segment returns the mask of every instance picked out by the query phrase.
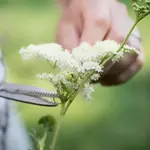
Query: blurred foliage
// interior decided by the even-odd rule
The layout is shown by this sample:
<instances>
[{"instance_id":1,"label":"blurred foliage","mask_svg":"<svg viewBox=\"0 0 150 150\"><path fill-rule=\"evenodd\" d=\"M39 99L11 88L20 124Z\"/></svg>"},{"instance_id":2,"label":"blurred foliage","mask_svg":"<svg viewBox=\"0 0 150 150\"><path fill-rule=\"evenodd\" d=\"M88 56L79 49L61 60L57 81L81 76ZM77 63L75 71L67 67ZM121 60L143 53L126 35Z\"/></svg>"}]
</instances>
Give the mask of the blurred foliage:
<instances>
[{"instance_id":1,"label":"blurred foliage","mask_svg":"<svg viewBox=\"0 0 150 150\"><path fill-rule=\"evenodd\" d=\"M64 121L58 141L58 150L66 150L70 149L75 150L146 150L150 149L150 91L149 93L150 85L150 67L149 69L150 61L150 41L149 43L150 35L149 29L150 25L150 19L148 17L139 24L139 28L142 36L146 59L143 69L131 80L127 84L117 87L101 87L100 85L96 85L96 91L94 92L92 101L88 102L84 101L80 96L78 98L71 107ZM47 42L55 42L55 37L57 25L60 17L60 13L55 1L45 0L0 0L0 43L3 50L8 68L8 76L7 80L12 82L28 84L39 86L50 89L53 89L49 83L39 80L35 78L36 73L44 71L48 69L48 64L44 65L36 62L27 63L22 61L18 51L22 46L25 46L31 43L36 44ZM34 128L38 128L37 122L41 116L50 114L57 118L59 114L59 108L47 108L22 104L19 104L18 111L21 114L28 129ZM130 0L123 1L129 6L129 11L132 17L135 18L130 8Z\"/></svg>"}]
</instances>

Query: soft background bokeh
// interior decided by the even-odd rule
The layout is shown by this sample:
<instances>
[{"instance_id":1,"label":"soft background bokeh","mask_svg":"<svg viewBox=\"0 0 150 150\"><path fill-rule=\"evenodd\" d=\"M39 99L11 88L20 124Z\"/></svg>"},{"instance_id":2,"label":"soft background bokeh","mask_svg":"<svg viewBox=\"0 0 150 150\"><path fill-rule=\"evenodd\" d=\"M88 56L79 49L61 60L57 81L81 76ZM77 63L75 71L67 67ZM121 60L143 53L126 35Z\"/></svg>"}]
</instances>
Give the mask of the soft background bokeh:
<instances>
[{"instance_id":1,"label":"soft background bokeh","mask_svg":"<svg viewBox=\"0 0 150 150\"><path fill-rule=\"evenodd\" d=\"M59 150L134 150L146 150L150 149L150 74L149 66L150 52L149 53L150 46L150 17L146 17L139 25L143 41L143 46L145 49L146 58L144 67L131 81L124 85L117 87L105 88L98 85L96 87L96 91L94 92L92 101L88 102L79 97L71 107L64 121L57 144ZM51 42L55 42L55 37L56 29L60 14L59 9L56 5L55 0L4 0L0 0L0 43L3 50L8 68L8 81L19 83L30 84L47 88L52 89L48 82L41 81L35 78L36 73L40 72L43 70L48 69L48 66L42 66L42 64L36 63L29 64L22 61L18 52L21 46L26 46L31 43L36 44ZM43 114L51 114L58 118L59 112L59 108L44 108L21 104L19 104L18 111L23 118L27 128L29 129L37 127L36 122ZM130 0L123 1L128 4L130 13L134 19L134 16L131 10L131 4Z\"/></svg>"}]
</instances>

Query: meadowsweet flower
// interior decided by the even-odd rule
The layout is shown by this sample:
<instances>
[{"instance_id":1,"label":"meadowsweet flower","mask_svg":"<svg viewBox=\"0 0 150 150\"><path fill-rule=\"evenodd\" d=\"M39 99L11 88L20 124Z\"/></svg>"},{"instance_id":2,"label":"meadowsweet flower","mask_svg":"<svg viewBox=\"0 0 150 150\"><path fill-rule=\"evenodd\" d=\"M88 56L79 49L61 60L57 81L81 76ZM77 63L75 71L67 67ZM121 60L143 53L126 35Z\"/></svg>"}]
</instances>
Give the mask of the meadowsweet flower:
<instances>
[{"instance_id":1,"label":"meadowsweet flower","mask_svg":"<svg viewBox=\"0 0 150 150\"><path fill-rule=\"evenodd\" d=\"M66 91L78 89L79 86L78 85L77 80L73 80L71 72L65 71L63 72L61 72L57 74L50 74L46 73L38 74L37 75L38 78L46 80L52 83L57 89L58 91L59 89L60 93L64 92L65 89ZM79 77L78 80L79 82ZM68 77L69 75L69 79Z\"/></svg>"},{"instance_id":2,"label":"meadowsweet flower","mask_svg":"<svg viewBox=\"0 0 150 150\"><path fill-rule=\"evenodd\" d=\"M31 59L40 59L49 61L51 64L55 64L55 67L58 67L63 70L67 68L69 68L73 69L78 67L78 63L74 58L73 60L71 53L70 55L69 51L62 49L63 48L59 45L54 43L45 43L47 44L31 45L27 46L29 47L23 48L19 51L23 58L28 60Z\"/></svg>"},{"instance_id":3,"label":"meadowsweet flower","mask_svg":"<svg viewBox=\"0 0 150 150\"><path fill-rule=\"evenodd\" d=\"M102 71L101 65L100 67L99 63L90 61L85 61L87 62L84 62L81 66L78 71L82 73L86 73L88 71L92 71L92 70L96 72L100 72L99 73Z\"/></svg>"},{"instance_id":4,"label":"meadowsweet flower","mask_svg":"<svg viewBox=\"0 0 150 150\"><path fill-rule=\"evenodd\" d=\"M102 68L105 66L101 66L105 59L110 58L113 60L111 61L116 61L120 60L123 56L124 52L130 53L131 52L138 52L133 48L126 45L119 51L117 50L120 48L120 44L114 41L110 40L105 40L107 41L99 41L92 45L86 42L81 43L78 47L72 49L72 53L69 53L69 51L65 50L59 45L54 43L50 43L35 45L29 45L28 47L24 48L23 48L19 51L23 58L26 59L40 59L48 61L51 64L56 67L60 69L58 73L56 74L50 74L46 73L38 74L37 77L41 79L44 79L52 83L55 88L56 88L58 93L64 96L69 94L69 92L75 91L84 86L82 90L83 95L88 99L90 99L90 94L94 91L92 85L90 85L90 81L92 80L97 81L100 77L101 72L103 72ZM90 72L91 75L88 80L87 78ZM84 80L84 85L82 85Z\"/></svg>"},{"instance_id":5,"label":"meadowsweet flower","mask_svg":"<svg viewBox=\"0 0 150 150\"><path fill-rule=\"evenodd\" d=\"M35 58L44 59L49 59L47 58L57 55L57 57L62 50L62 47L60 45L53 43L45 43L47 44L43 44L35 45L31 44L27 47L25 48L21 48L19 52L25 60L26 59L31 59Z\"/></svg>"},{"instance_id":6,"label":"meadowsweet flower","mask_svg":"<svg viewBox=\"0 0 150 150\"><path fill-rule=\"evenodd\" d=\"M91 93L94 92L94 89L92 85L88 83L87 82L84 86L83 91L82 89L82 94L85 99L90 100L91 98Z\"/></svg>"},{"instance_id":7,"label":"meadowsweet flower","mask_svg":"<svg viewBox=\"0 0 150 150\"><path fill-rule=\"evenodd\" d=\"M118 50L120 46L121 45L116 42L111 40L107 40L105 41L99 41L97 42L92 46L89 44L85 42L82 43L77 47L72 50L72 55L75 59L81 63L85 62L86 61L90 61L99 62L99 64L102 60L103 59L110 56L114 54L117 54L121 55L121 53L124 53L124 50L131 52L129 51L135 51L135 49L128 46L127 45L124 47L122 49L118 54L117 51ZM119 56L118 59L120 58Z\"/></svg>"},{"instance_id":8,"label":"meadowsweet flower","mask_svg":"<svg viewBox=\"0 0 150 150\"><path fill-rule=\"evenodd\" d=\"M98 49L98 52L99 50L102 55L108 53L112 53L118 50L120 46L121 45L116 42L117 41L110 40L106 40L104 41L99 42L101 41L99 41L95 43L94 48Z\"/></svg>"},{"instance_id":9,"label":"meadowsweet flower","mask_svg":"<svg viewBox=\"0 0 150 150\"><path fill-rule=\"evenodd\" d=\"M42 74L37 74L36 77L42 79L49 80L47 81L52 81L52 79L54 75L52 74L44 73L40 73Z\"/></svg>"},{"instance_id":10,"label":"meadowsweet flower","mask_svg":"<svg viewBox=\"0 0 150 150\"><path fill-rule=\"evenodd\" d=\"M98 81L100 77L100 73L96 73L92 75L91 78L92 81Z\"/></svg>"},{"instance_id":11,"label":"meadowsweet flower","mask_svg":"<svg viewBox=\"0 0 150 150\"><path fill-rule=\"evenodd\" d=\"M131 47L127 45L125 45L124 48L124 52L129 53L134 53L139 54L139 51L136 50L136 48Z\"/></svg>"}]
</instances>

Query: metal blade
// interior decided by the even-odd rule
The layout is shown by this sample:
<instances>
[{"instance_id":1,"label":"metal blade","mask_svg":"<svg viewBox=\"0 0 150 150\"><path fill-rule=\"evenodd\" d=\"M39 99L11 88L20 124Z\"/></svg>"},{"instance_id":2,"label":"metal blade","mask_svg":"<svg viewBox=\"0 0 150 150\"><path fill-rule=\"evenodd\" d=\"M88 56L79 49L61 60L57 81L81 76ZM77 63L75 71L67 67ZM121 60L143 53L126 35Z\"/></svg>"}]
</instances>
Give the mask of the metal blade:
<instances>
[{"instance_id":1,"label":"metal blade","mask_svg":"<svg viewBox=\"0 0 150 150\"><path fill-rule=\"evenodd\" d=\"M4 62L2 52L0 50L0 84L2 84L4 82L5 76L6 75Z\"/></svg>"},{"instance_id":2,"label":"metal blade","mask_svg":"<svg viewBox=\"0 0 150 150\"><path fill-rule=\"evenodd\" d=\"M12 100L25 103L36 105L51 107L54 107L58 105L57 103L43 98L30 96L19 94L9 93L4 91L0 91L0 97L7 98L5 99Z\"/></svg>"},{"instance_id":3,"label":"metal blade","mask_svg":"<svg viewBox=\"0 0 150 150\"><path fill-rule=\"evenodd\" d=\"M54 97L58 98L57 97L59 98L59 95L55 92L47 90L40 88L39 88L32 86L28 86L20 84L7 83L3 83L5 84L0 85L0 91L4 91L9 93L13 93L26 95L40 97L47 97L56 98Z\"/></svg>"}]
</instances>

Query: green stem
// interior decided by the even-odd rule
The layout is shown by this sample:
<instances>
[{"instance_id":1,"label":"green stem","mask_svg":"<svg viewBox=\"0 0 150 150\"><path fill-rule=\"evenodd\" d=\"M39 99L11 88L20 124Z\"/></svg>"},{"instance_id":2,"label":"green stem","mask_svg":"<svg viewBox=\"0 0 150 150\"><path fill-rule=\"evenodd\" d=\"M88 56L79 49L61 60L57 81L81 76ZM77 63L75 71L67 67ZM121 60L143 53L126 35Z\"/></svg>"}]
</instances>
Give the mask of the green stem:
<instances>
[{"instance_id":1,"label":"green stem","mask_svg":"<svg viewBox=\"0 0 150 150\"><path fill-rule=\"evenodd\" d=\"M44 150L45 143L47 136L48 132L49 131L45 130L44 135L40 142L39 141L40 149L40 150Z\"/></svg>"},{"instance_id":2,"label":"green stem","mask_svg":"<svg viewBox=\"0 0 150 150\"><path fill-rule=\"evenodd\" d=\"M55 147L58 135L62 121L64 116L63 113L65 108L65 104L62 104L62 109L61 110L60 117L59 121L58 121L53 134L52 143L51 142L50 150L55 150Z\"/></svg>"},{"instance_id":3,"label":"green stem","mask_svg":"<svg viewBox=\"0 0 150 150\"><path fill-rule=\"evenodd\" d=\"M129 37L136 26L141 20L150 14L150 12L148 12L144 14L141 18L137 19L133 26L131 28L123 42L117 52L119 52L124 46L129 38ZM114 54L113 56L109 57L102 62L101 65L103 66L116 55Z\"/></svg>"},{"instance_id":4,"label":"green stem","mask_svg":"<svg viewBox=\"0 0 150 150\"><path fill-rule=\"evenodd\" d=\"M56 141L57 139L60 128L63 118L63 116L60 116L60 118L55 128L55 130L53 134L52 142L50 148L50 150L55 150Z\"/></svg>"},{"instance_id":5,"label":"green stem","mask_svg":"<svg viewBox=\"0 0 150 150\"><path fill-rule=\"evenodd\" d=\"M136 26L139 21L136 21L130 30L126 37L122 43L120 47L117 51L118 52L123 48L129 38L129 37ZM110 57L109 57L106 59L101 63L101 66L103 66L110 60L115 56L115 54L113 55Z\"/></svg>"},{"instance_id":6,"label":"green stem","mask_svg":"<svg viewBox=\"0 0 150 150\"><path fill-rule=\"evenodd\" d=\"M76 92L75 90L75 94L74 92L70 97L70 100L69 98L67 105L66 103L66 107L65 107L62 115L64 116L66 113L69 107L75 98L83 87L84 85L91 76L93 75L94 71L93 71L91 72L90 72L82 82L80 86Z\"/></svg>"},{"instance_id":7,"label":"green stem","mask_svg":"<svg viewBox=\"0 0 150 150\"><path fill-rule=\"evenodd\" d=\"M65 116L66 113L69 107L73 101L74 100L69 100L65 108L65 110L64 110L62 115Z\"/></svg>"},{"instance_id":8,"label":"green stem","mask_svg":"<svg viewBox=\"0 0 150 150\"><path fill-rule=\"evenodd\" d=\"M147 16L150 15L150 11L146 13L141 17L137 19L138 23L140 21Z\"/></svg>"}]
</instances>

